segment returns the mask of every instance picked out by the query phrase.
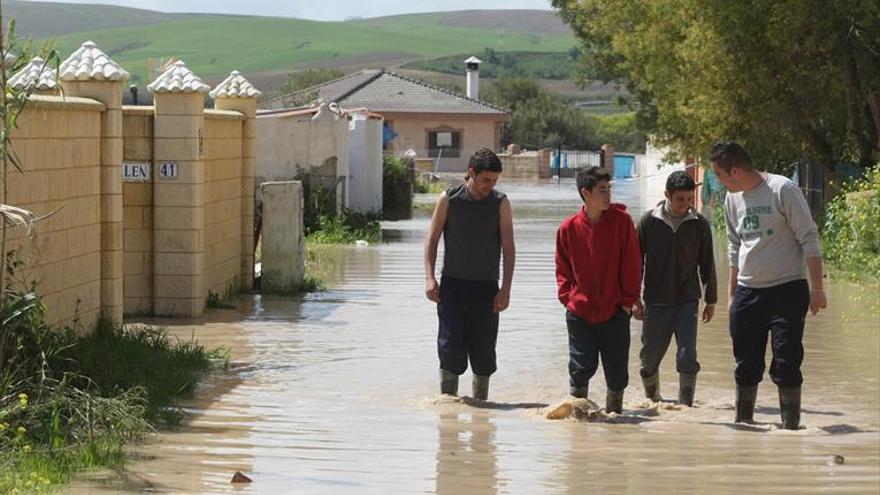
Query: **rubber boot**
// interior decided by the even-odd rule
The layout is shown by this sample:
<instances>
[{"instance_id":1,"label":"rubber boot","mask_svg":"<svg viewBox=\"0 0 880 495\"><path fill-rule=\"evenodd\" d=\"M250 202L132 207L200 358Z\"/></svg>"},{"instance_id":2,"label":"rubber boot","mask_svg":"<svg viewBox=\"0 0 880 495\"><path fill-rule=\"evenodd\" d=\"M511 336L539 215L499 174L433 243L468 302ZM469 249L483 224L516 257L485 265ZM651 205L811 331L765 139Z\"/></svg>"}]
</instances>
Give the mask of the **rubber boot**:
<instances>
[{"instance_id":1,"label":"rubber boot","mask_svg":"<svg viewBox=\"0 0 880 495\"><path fill-rule=\"evenodd\" d=\"M758 386L744 386L736 385L736 422L753 422L753 414L756 401Z\"/></svg>"},{"instance_id":2,"label":"rubber boot","mask_svg":"<svg viewBox=\"0 0 880 495\"><path fill-rule=\"evenodd\" d=\"M588 385L585 385L581 387L571 388L570 390L570 394L572 397L586 399L588 398L588 393L589 389Z\"/></svg>"},{"instance_id":3,"label":"rubber boot","mask_svg":"<svg viewBox=\"0 0 880 495\"><path fill-rule=\"evenodd\" d=\"M440 384L441 394L456 396L458 392L458 386L459 376L449 371L440 368Z\"/></svg>"},{"instance_id":4,"label":"rubber boot","mask_svg":"<svg viewBox=\"0 0 880 495\"><path fill-rule=\"evenodd\" d=\"M624 390L608 390L606 394L606 413L614 412L620 414L622 413L622 405L624 393Z\"/></svg>"},{"instance_id":5,"label":"rubber boot","mask_svg":"<svg viewBox=\"0 0 880 495\"><path fill-rule=\"evenodd\" d=\"M679 388L678 403L692 408L694 397L697 374L691 374L679 373Z\"/></svg>"},{"instance_id":6,"label":"rubber boot","mask_svg":"<svg viewBox=\"0 0 880 495\"><path fill-rule=\"evenodd\" d=\"M488 396L489 388L489 381L490 377L488 376L473 375L472 388L473 390L472 395L474 399L481 400L487 400Z\"/></svg>"},{"instance_id":7,"label":"rubber boot","mask_svg":"<svg viewBox=\"0 0 880 495\"><path fill-rule=\"evenodd\" d=\"M661 401L659 375L659 370L651 376L642 378L646 398L656 402Z\"/></svg>"},{"instance_id":8,"label":"rubber boot","mask_svg":"<svg viewBox=\"0 0 880 495\"><path fill-rule=\"evenodd\" d=\"M778 388L781 415L783 428L789 430L797 430L799 427L801 407L801 386L785 388Z\"/></svg>"}]
</instances>

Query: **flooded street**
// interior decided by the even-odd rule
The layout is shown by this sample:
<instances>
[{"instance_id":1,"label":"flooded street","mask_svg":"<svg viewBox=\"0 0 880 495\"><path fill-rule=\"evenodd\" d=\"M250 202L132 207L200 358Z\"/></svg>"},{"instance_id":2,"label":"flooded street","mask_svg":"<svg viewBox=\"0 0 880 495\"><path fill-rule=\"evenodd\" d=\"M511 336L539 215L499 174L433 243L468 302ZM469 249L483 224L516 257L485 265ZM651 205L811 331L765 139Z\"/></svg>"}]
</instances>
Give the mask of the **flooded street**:
<instances>
[{"instance_id":1,"label":"flooded street","mask_svg":"<svg viewBox=\"0 0 880 495\"><path fill-rule=\"evenodd\" d=\"M322 276L329 290L299 299L260 296L238 300L239 310L210 311L201 322L174 322L172 329L186 338L192 334L206 346L230 345L237 371L213 375L190 405L193 417L176 432L163 432L151 443L135 448L138 459L127 465L125 480L79 482L63 491L73 493L155 492L162 493L432 493L460 495L494 493L584 493L597 488L609 493L877 493L880 488L880 318L876 293L829 281L829 309L807 320L805 343L802 430L781 431L776 388L767 376L760 386L754 427L733 424L733 360L727 326L724 250L716 246L721 299L714 321L700 327L698 349L701 365L694 409L647 408L638 374L640 322L633 321L629 384L624 401L624 414L607 423L544 420L546 408L568 396L568 343L563 309L557 301L553 259L556 227L580 203L572 180L560 183L499 183L513 202L517 259L510 309L502 314L498 342L498 371L491 380L490 403L477 407L439 397L436 310L423 294L422 242L429 223L431 197L417 197L415 219L384 224L389 243L367 247L321 247L317 255L334 267ZM675 399L678 385L672 348L661 366L661 394ZM614 201L640 205L635 180L615 182ZM591 398L604 405L605 384L600 371L591 382ZM236 470L249 475L254 483L234 486L228 483ZM461 378L460 394L470 394L470 371ZM844 456L845 464L828 463L834 454ZM630 210L636 218L643 210L637 205Z\"/></svg>"}]
</instances>

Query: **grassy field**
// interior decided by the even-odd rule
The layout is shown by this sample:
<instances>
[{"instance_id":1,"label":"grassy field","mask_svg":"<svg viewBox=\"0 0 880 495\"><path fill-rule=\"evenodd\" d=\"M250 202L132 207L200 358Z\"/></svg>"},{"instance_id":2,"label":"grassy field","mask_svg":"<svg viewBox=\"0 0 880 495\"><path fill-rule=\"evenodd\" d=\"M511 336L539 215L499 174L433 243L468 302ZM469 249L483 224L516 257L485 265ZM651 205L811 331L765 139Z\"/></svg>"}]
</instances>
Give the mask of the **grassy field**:
<instances>
[{"instance_id":1,"label":"grassy field","mask_svg":"<svg viewBox=\"0 0 880 495\"><path fill-rule=\"evenodd\" d=\"M501 51L567 52L576 42L570 34L541 35L534 32L505 30L501 31L443 25L429 13L383 24L373 20L369 22L323 22L284 18L257 17L202 16L181 20L113 29L79 32L56 37L58 49L64 55L71 53L85 40L91 39L133 74L133 83L143 83L147 76L148 68L157 66L159 60L174 57L184 60L193 71L205 78L224 76L234 68L246 73L283 72L305 67L335 65L357 67L359 58L366 65L372 65L375 59L400 62L472 52L482 52L487 47Z\"/></svg>"}]
</instances>

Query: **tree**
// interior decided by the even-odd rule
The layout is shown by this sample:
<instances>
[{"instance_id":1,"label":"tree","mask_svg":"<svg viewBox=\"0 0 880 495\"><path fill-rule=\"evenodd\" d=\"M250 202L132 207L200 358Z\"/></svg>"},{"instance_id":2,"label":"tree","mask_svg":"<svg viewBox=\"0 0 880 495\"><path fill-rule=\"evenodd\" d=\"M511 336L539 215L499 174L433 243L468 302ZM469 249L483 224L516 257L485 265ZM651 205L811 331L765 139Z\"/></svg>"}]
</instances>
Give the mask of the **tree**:
<instances>
[{"instance_id":1,"label":"tree","mask_svg":"<svg viewBox=\"0 0 880 495\"><path fill-rule=\"evenodd\" d=\"M604 80L622 82L638 101L640 124L653 131L659 142L681 155L704 155L712 141L734 139L746 145L758 163L772 171L798 160L814 160L833 173L840 162L853 162L864 168L880 159L880 4L874 0L738 0L550 0L581 40L589 67Z\"/></svg>"},{"instance_id":2,"label":"tree","mask_svg":"<svg viewBox=\"0 0 880 495\"><path fill-rule=\"evenodd\" d=\"M528 147L555 147L560 146L577 149L595 149L601 145L596 140L595 124L581 110L565 106L558 97L550 93L533 80L519 77L498 79L481 94L483 100L510 110L511 119L505 127L502 137L503 144L515 143Z\"/></svg>"}]
</instances>

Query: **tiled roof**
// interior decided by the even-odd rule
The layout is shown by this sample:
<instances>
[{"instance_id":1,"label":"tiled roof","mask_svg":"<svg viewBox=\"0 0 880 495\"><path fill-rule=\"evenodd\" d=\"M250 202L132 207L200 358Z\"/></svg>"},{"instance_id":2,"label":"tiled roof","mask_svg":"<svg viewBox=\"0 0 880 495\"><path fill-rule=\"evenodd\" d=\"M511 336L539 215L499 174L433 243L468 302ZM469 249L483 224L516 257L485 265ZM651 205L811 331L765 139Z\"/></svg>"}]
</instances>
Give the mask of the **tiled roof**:
<instances>
[{"instance_id":1,"label":"tiled roof","mask_svg":"<svg viewBox=\"0 0 880 495\"><path fill-rule=\"evenodd\" d=\"M243 77L239 71L233 70L230 75L208 94L213 98L223 97L230 98L254 98L262 93Z\"/></svg>"},{"instance_id":2,"label":"tiled roof","mask_svg":"<svg viewBox=\"0 0 880 495\"><path fill-rule=\"evenodd\" d=\"M94 42L86 41L69 57L61 63L59 70L61 80L68 81L100 80L111 81L126 81L129 77L129 73L98 48Z\"/></svg>"},{"instance_id":3,"label":"tiled roof","mask_svg":"<svg viewBox=\"0 0 880 495\"><path fill-rule=\"evenodd\" d=\"M315 92L319 101L326 102L336 102L343 108L365 108L372 112L383 113L435 113L497 115L507 115L507 110L432 85L383 70L364 70L303 91L298 94ZM284 106L284 96L271 102L269 106Z\"/></svg>"},{"instance_id":4,"label":"tiled roof","mask_svg":"<svg viewBox=\"0 0 880 495\"><path fill-rule=\"evenodd\" d=\"M32 85L34 90L41 91L46 91L54 89L58 86L55 77L55 71L50 67L45 67L45 61L39 57L34 57L32 60L9 80L9 85L17 89L23 89Z\"/></svg>"},{"instance_id":5,"label":"tiled roof","mask_svg":"<svg viewBox=\"0 0 880 495\"><path fill-rule=\"evenodd\" d=\"M177 61L148 86L149 91L156 93L192 93L196 92L205 93L209 91L210 87L206 84L186 66L183 61Z\"/></svg>"}]
</instances>

